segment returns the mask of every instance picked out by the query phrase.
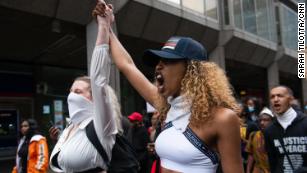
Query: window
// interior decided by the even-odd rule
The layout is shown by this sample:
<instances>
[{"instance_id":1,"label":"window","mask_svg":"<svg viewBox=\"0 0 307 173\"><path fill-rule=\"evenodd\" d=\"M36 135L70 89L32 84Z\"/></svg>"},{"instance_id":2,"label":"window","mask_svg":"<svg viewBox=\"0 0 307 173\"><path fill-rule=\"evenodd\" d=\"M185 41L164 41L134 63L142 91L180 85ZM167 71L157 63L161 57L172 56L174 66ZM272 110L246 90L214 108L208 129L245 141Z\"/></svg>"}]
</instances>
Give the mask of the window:
<instances>
[{"instance_id":1,"label":"window","mask_svg":"<svg viewBox=\"0 0 307 173\"><path fill-rule=\"evenodd\" d=\"M269 25L268 27L269 22L268 19L269 15L266 0L260 0L256 1L256 13L257 29L257 34L261 37L265 38L269 40L270 39L269 30Z\"/></svg>"},{"instance_id":2,"label":"window","mask_svg":"<svg viewBox=\"0 0 307 173\"><path fill-rule=\"evenodd\" d=\"M249 32L255 34L257 34L256 19L255 11L255 7L254 0L243 0L243 9L244 25L244 29Z\"/></svg>"},{"instance_id":3,"label":"window","mask_svg":"<svg viewBox=\"0 0 307 173\"><path fill-rule=\"evenodd\" d=\"M205 3L205 15L217 20L218 20L218 13L217 8L218 10L217 6L217 4L218 6L217 1L213 0L215 1L211 0L206 0Z\"/></svg>"},{"instance_id":4,"label":"window","mask_svg":"<svg viewBox=\"0 0 307 173\"><path fill-rule=\"evenodd\" d=\"M289 8L281 4L280 12L281 28L282 40L282 44L286 47L292 49L297 49L297 14Z\"/></svg>"},{"instance_id":5,"label":"window","mask_svg":"<svg viewBox=\"0 0 307 173\"><path fill-rule=\"evenodd\" d=\"M232 3L233 1L234 24L236 27L244 30L248 32L256 35L266 39L272 41L276 42L276 25L274 12L272 4L270 1L264 0L233 0Z\"/></svg>"},{"instance_id":6,"label":"window","mask_svg":"<svg viewBox=\"0 0 307 173\"><path fill-rule=\"evenodd\" d=\"M234 5L234 20L235 26L241 29L242 29L242 18L241 5L241 1L239 0L235 0L233 1Z\"/></svg>"},{"instance_id":7,"label":"window","mask_svg":"<svg viewBox=\"0 0 307 173\"><path fill-rule=\"evenodd\" d=\"M176 4L180 4L180 0L166 0L168 1Z\"/></svg>"},{"instance_id":8,"label":"window","mask_svg":"<svg viewBox=\"0 0 307 173\"><path fill-rule=\"evenodd\" d=\"M182 0L183 6L184 7L188 8L194 11L198 12L202 14L204 14L204 2L205 4L204 0Z\"/></svg>"}]
</instances>

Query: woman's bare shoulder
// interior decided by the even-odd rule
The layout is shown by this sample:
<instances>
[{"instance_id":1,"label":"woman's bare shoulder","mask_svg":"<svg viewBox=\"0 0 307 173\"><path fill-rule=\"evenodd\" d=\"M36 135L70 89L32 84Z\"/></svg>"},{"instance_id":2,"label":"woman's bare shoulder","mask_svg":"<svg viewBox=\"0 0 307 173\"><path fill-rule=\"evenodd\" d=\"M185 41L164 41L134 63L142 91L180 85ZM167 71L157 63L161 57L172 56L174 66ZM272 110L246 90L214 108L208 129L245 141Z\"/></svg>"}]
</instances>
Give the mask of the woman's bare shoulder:
<instances>
[{"instance_id":1,"label":"woman's bare shoulder","mask_svg":"<svg viewBox=\"0 0 307 173\"><path fill-rule=\"evenodd\" d=\"M216 108L214 112L215 115L214 116L215 123L221 125L228 125L239 124L239 115L238 117L237 113L230 109L222 107L218 108Z\"/></svg>"},{"instance_id":2,"label":"woman's bare shoulder","mask_svg":"<svg viewBox=\"0 0 307 173\"><path fill-rule=\"evenodd\" d=\"M233 110L225 108L220 108L216 110L215 118L215 124L214 124L216 131L215 131L218 138L218 143L223 144L224 142L228 143L233 140L237 142L240 140L240 119L239 117Z\"/></svg>"}]
</instances>

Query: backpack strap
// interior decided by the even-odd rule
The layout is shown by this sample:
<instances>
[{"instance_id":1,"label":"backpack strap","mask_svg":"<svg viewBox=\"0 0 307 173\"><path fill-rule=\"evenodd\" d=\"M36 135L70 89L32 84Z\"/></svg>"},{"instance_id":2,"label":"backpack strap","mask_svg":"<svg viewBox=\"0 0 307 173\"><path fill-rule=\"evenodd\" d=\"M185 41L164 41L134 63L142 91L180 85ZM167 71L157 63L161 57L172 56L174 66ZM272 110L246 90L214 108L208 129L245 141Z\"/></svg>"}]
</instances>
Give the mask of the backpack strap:
<instances>
[{"instance_id":1,"label":"backpack strap","mask_svg":"<svg viewBox=\"0 0 307 173\"><path fill-rule=\"evenodd\" d=\"M85 127L86 133L86 135L89 140L93 145L99 153L105 162L107 166L108 169L110 166L110 160L107 155L107 153L106 153L97 136L97 134L94 127L93 121L92 121Z\"/></svg>"}]
</instances>

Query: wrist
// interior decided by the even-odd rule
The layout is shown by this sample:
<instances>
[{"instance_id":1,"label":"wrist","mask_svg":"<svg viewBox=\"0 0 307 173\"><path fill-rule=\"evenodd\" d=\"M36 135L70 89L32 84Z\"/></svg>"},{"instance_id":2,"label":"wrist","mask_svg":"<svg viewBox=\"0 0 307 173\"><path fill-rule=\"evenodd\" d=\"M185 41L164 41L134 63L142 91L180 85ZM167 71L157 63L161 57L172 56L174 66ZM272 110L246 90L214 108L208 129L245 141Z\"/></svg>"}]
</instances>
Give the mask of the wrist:
<instances>
[{"instance_id":1,"label":"wrist","mask_svg":"<svg viewBox=\"0 0 307 173\"><path fill-rule=\"evenodd\" d=\"M106 36L109 37L110 33L109 35L110 30L110 26L99 26L98 29L98 35L102 36Z\"/></svg>"},{"instance_id":2,"label":"wrist","mask_svg":"<svg viewBox=\"0 0 307 173\"><path fill-rule=\"evenodd\" d=\"M104 30L109 31L110 29L110 25L106 23L98 23L98 29L100 30Z\"/></svg>"},{"instance_id":3,"label":"wrist","mask_svg":"<svg viewBox=\"0 0 307 173\"><path fill-rule=\"evenodd\" d=\"M109 29L105 28L101 29L99 29L98 32L96 43L96 45L105 44L109 44L109 34L110 36L109 31Z\"/></svg>"}]
</instances>

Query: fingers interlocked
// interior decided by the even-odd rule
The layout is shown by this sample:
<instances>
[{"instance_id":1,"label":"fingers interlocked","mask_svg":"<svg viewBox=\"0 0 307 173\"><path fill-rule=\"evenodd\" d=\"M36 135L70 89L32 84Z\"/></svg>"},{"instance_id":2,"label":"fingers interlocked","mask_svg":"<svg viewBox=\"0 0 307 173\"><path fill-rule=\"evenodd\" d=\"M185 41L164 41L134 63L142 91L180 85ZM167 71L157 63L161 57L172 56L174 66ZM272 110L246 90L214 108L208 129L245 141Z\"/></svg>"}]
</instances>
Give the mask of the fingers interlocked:
<instances>
[{"instance_id":1,"label":"fingers interlocked","mask_svg":"<svg viewBox=\"0 0 307 173\"><path fill-rule=\"evenodd\" d=\"M102 17L105 17L109 15L113 14L113 5L111 4L106 4L105 2L101 2L99 1L92 12L92 15L95 19L97 16L98 15Z\"/></svg>"}]
</instances>

